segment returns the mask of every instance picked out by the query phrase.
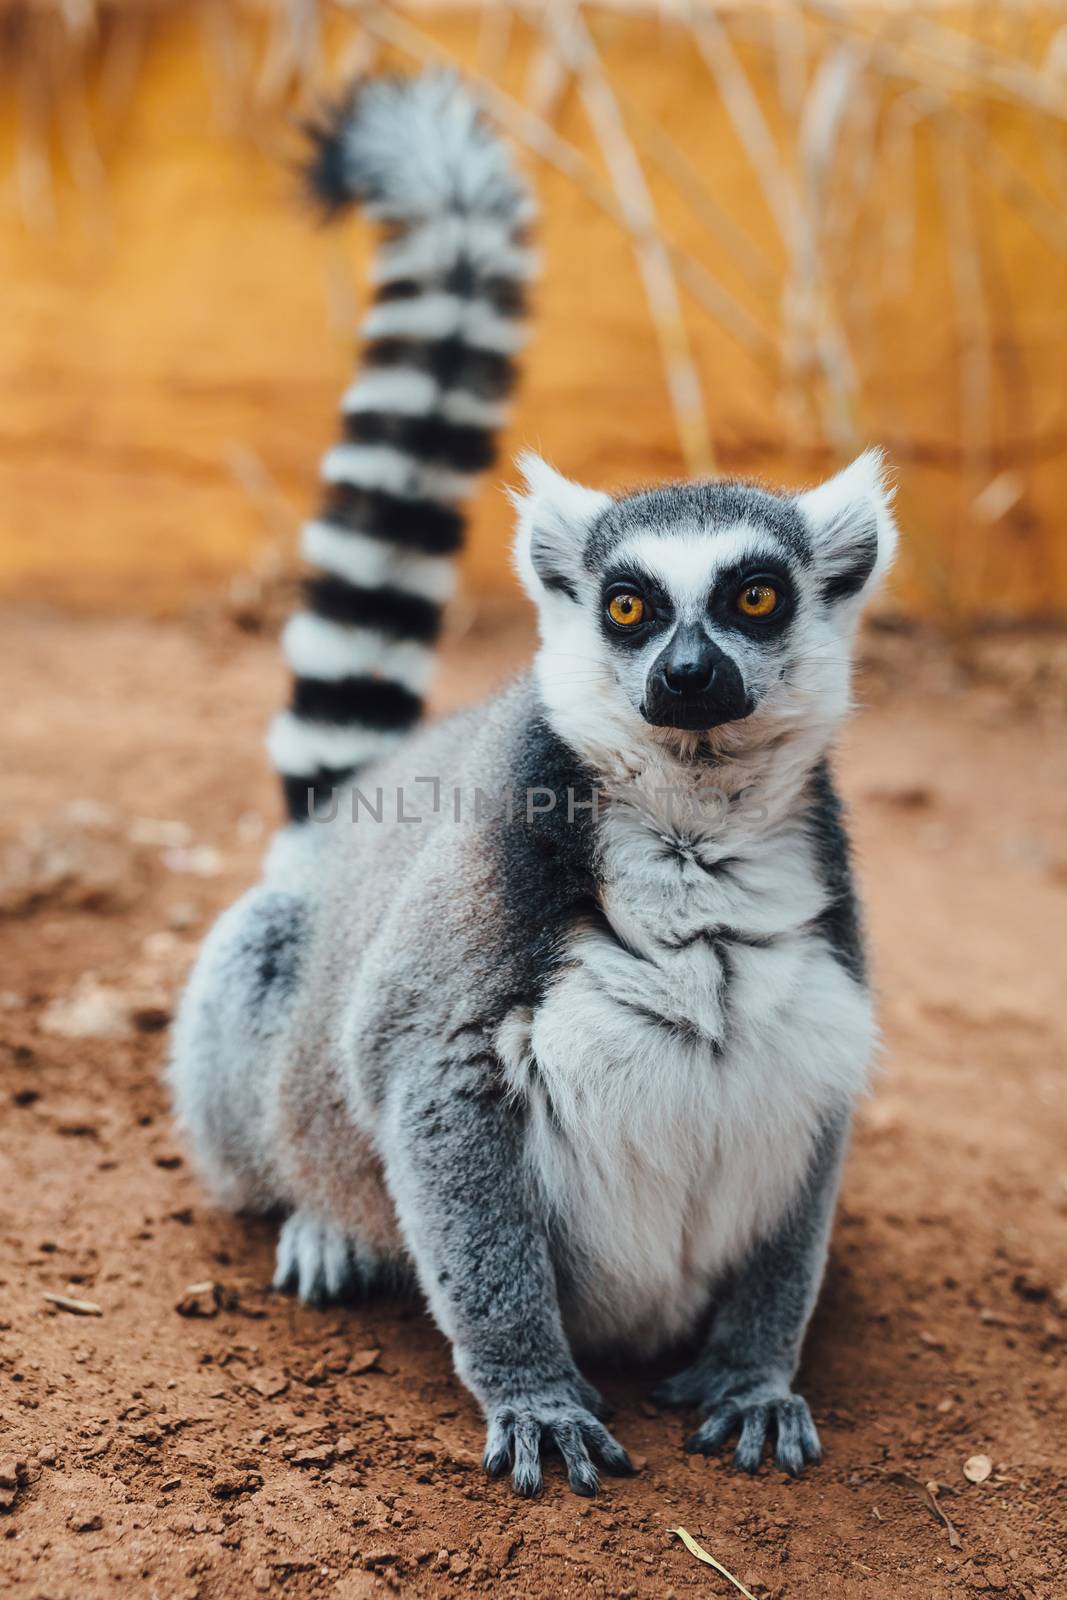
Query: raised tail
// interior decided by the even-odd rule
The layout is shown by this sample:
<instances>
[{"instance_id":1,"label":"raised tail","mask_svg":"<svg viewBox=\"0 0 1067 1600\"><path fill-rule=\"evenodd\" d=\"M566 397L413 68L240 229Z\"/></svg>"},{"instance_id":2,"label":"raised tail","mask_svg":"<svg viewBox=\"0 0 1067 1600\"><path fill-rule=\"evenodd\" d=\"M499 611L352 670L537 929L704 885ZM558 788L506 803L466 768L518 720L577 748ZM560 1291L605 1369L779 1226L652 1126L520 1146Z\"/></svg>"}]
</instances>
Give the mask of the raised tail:
<instances>
[{"instance_id":1,"label":"raised tail","mask_svg":"<svg viewBox=\"0 0 1067 1600\"><path fill-rule=\"evenodd\" d=\"M386 228L372 266L375 299L362 325L363 349L357 379L342 398L343 437L321 464L325 493L322 511L303 529L302 552L316 572L306 584L306 608L289 620L282 641L293 676L292 700L272 725L267 747L283 782L290 820L305 820L331 789L387 750L421 717L444 604L454 589L453 557L463 542L465 502L495 455L494 443L516 375L515 357L523 341L524 289L536 266L524 234L535 208L505 149L453 74L435 71L419 77L376 79L359 86L315 133L316 153L309 173L316 195L332 210L357 201Z\"/></svg>"}]
</instances>

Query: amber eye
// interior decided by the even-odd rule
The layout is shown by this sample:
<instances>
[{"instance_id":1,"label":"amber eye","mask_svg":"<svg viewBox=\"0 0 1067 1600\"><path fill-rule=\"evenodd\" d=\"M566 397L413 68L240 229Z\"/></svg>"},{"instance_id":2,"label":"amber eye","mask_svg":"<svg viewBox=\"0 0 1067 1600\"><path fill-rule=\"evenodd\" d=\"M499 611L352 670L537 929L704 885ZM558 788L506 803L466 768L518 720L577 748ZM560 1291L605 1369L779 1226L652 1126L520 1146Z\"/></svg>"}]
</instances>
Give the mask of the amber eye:
<instances>
[{"instance_id":1,"label":"amber eye","mask_svg":"<svg viewBox=\"0 0 1067 1600\"><path fill-rule=\"evenodd\" d=\"M743 586L736 597L736 604L739 611L744 615L751 618L765 618L772 614L779 604L779 593L771 584L763 582L752 582Z\"/></svg>"},{"instance_id":2,"label":"amber eye","mask_svg":"<svg viewBox=\"0 0 1067 1600\"><path fill-rule=\"evenodd\" d=\"M607 605L608 614L614 623L625 628L636 626L644 619L646 610L645 603L641 597L631 592L622 592L612 596Z\"/></svg>"}]
</instances>

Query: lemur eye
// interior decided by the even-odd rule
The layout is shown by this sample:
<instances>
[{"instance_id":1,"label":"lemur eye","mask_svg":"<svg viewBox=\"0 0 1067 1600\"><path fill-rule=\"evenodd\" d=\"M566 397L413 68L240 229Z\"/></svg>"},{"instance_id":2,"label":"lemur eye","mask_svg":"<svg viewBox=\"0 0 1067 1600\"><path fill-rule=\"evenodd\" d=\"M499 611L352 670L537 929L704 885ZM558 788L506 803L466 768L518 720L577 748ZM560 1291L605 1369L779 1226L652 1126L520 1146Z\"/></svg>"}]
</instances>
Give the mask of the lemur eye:
<instances>
[{"instance_id":1,"label":"lemur eye","mask_svg":"<svg viewBox=\"0 0 1067 1600\"><path fill-rule=\"evenodd\" d=\"M640 596L631 592L621 592L614 595L609 599L607 607L608 614L612 621L619 626L625 628L636 626L644 619L646 612L645 602Z\"/></svg>"},{"instance_id":2,"label":"lemur eye","mask_svg":"<svg viewBox=\"0 0 1067 1600\"><path fill-rule=\"evenodd\" d=\"M751 618L764 618L771 615L779 604L779 592L772 584L765 582L751 582L744 585L738 593L735 603L739 611L744 615Z\"/></svg>"}]
</instances>

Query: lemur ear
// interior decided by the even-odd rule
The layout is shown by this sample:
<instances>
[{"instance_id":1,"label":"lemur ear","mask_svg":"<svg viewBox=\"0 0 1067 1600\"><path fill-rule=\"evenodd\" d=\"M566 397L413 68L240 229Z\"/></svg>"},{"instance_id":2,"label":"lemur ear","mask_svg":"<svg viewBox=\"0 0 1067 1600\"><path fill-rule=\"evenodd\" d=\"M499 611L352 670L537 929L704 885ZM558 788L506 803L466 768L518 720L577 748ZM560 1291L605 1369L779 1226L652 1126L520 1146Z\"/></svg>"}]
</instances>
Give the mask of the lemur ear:
<instances>
[{"instance_id":1,"label":"lemur ear","mask_svg":"<svg viewBox=\"0 0 1067 1600\"><path fill-rule=\"evenodd\" d=\"M609 496L566 479L535 453L527 450L516 460L525 482L527 492L513 491L511 497L519 515L514 556L520 577L530 597L539 603L546 590L577 599L576 583L585 536L597 517L612 503Z\"/></svg>"},{"instance_id":2,"label":"lemur ear","mask_svg":"<svg viewBox=\"0 0 1067 1600\"><path fill-rule=\"evenodd\" d=\"M824 599L831 603L854 600L871 592L890 565L897 545L897 529L891 508L893 489L886 482L885 456L879 449L869 449L829 481L799 496L797 503L811 531Z\"/></svg>"}]
</instances>

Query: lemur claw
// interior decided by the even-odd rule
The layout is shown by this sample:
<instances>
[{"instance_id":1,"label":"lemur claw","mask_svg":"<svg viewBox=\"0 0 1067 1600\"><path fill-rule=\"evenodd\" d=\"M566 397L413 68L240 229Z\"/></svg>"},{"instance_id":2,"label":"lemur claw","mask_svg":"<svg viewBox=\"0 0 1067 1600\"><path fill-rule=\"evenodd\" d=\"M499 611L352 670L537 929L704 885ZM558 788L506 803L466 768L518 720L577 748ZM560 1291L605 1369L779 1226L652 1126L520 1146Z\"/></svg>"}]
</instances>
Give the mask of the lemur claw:
<instances>
[{"instance_id":1,"label":"lemur claw","mask_svg":"<svg viewBox=\"0 0 1067 1600\"><path fill-rule=\"evenodd\" d=\"M512 1486L523 1497L537 1496L543 1486L541 1454L544 1447L554 1448L563 1459L572 1492L589 1498L597 1493L600 1479L593 1458L594 1454L609 1473L629 1476L635 1470L627 1453L589 1408L578 1404L534 1397L492 1408L488 1413L486 1446L482 1464L488 1476L495 1479L511 1468Z\"/></svg>"},{"instance_id":2,"label":"lemur claw","mask_svg":"<svg viewBox=\"0 0 1067 1600\"><path fill-rule=\"evenodd\" d=\"M320 1306L332 1300L365 1291L373 1274L373 1266L340 1230L306 1212L296 1210L282 1225L278 1241L273 1286L277 1291L294 1290L302 1302Z\"/></svg>"},{"instance_id":3,"label":"lemur claw","mask_svg":"<svg viewBox=\"0 0 1067 1600\"><path fill-rule=\"evenodd\" d=\"M772 1427L775 1435L774 1458L779 1469L798 1477L807 1465L819 1462L822 1457L821 1444L806 1401L799 1395L789 1392L764 1399L757 1391L732 1395L708 1407L704 1422L683 1446L687 1453L713 1454L718 1452L729 1437L740 1432L732 1463L737 1470L752 1474L759 1470Z\"/></svg>"},{"instance_id":4,"label":"lemur claw","mask_svg":"<svg viewBox=\"0 0 1067 1600\"><path fill-rule=\"evenodd\" d=\"M652 1400L663 1406L698 1406L705 1421L685 1443L686 1453L716 1454L733 1434L739 1434L732 1465L739 1470L754 1474L762 1463L769 1435L775 1434L774 1459L779 1468L794 1476L822 1459L820 1440L805 1399L791 1391L785 1375L760 1373L718 1363L705 1358L656 1388Z\"/></svg>"}]
</instances>

